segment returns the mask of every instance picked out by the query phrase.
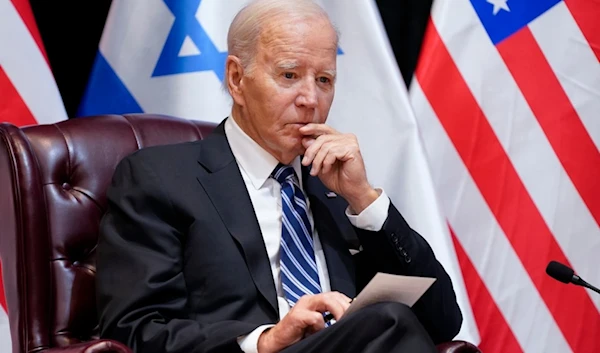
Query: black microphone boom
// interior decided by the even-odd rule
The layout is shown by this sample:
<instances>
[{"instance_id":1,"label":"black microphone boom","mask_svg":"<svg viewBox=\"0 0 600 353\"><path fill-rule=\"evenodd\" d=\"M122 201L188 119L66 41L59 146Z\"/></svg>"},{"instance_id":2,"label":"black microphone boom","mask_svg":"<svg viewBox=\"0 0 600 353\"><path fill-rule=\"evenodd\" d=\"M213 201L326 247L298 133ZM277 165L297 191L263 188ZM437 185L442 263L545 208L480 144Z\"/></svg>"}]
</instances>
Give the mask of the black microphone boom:
<instances>
[{"instance_id":1,"label":"black microphone boom","mask_svg":"<svg viewBox=\"0 0 600 353\"><path fill-rule=\"evenodd\" d=\"M600 294L600 289L597 288L586 282L580 277L578 275L574 274L574 270L563 264L555 261L551 261L547 266L546 273L551 277L561 282L566 283L572 283L576 285L582 286L592 290Z\"/></svg>"}]
</instances>

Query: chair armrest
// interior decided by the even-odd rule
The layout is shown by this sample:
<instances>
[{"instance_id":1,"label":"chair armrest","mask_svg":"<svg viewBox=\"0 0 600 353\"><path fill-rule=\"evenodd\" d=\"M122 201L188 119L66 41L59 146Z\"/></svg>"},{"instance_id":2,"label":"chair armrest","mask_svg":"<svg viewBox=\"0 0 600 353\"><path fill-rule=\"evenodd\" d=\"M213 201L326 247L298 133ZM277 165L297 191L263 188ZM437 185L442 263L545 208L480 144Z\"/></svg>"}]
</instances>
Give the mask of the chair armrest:
<instances>
[{"instance_id":1,"label":"chair armrest","mask_svg":"<svg viewBox=\"0 0 600 353\"><path fill-rule=\"evenodd\" d=\"M462 341L453 341L440 344L436 346L439 353L481 353L481 351L474 345L468 342Z\"/></svg>"},{"instance_id":2,"label":"chair armrest","mask_svg":"<svg viewBox=\"0 0 600 353\"><path fill-rule=\"evenodd\" d=\"M57 347L48 349L41 352L43 353L132 353L132 350L121 343L116 341L105 339L100 339L72 345L65 347Z\"/></svg>"}]
</instances>

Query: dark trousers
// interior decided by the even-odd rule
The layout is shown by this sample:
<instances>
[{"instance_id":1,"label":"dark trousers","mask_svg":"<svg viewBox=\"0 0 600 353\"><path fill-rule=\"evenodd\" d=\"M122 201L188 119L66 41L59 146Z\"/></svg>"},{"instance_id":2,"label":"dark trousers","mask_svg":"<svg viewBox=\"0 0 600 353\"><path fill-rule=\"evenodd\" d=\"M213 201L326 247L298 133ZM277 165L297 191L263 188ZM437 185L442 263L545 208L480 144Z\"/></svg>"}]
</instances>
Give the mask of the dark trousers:
<instances>
[{"instance_id":1,"label":"dark trousers","mask_svg":"<svg viewBox=\"0 0 600 353\"><path fill-rule=\"evenodd\" d=\"M435 345L410 308L402 304L388 302L371 305L364 308L345 317L333 325L318 332L285 349L280 353L321 352L344 353L358 352L365 353L391 353L395 352L406 353L437 353Z\"/></svg>"}]
</instances>

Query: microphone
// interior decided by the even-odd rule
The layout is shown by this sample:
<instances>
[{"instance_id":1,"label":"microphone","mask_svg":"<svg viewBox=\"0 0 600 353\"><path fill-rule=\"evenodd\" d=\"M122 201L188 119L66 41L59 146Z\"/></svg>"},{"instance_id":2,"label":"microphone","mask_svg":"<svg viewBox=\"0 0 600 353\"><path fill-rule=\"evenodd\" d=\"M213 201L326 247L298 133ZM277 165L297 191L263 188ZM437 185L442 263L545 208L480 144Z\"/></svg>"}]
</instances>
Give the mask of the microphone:
<instances>
[{"instance_id":1,"label":"microphone","mask_svg":"<svg viewBox=\"0 0 600 353\"><path fill-rule=\"evenodd\" d=\"M575 274L574 275L574 270L563 264L555 261L551 261L547 266L546 273L551 277L559 281L567 284L570 283L588 288L600 294L600 289L597 288L584 281L582 278Z\"/></svg>"}]
</instances>

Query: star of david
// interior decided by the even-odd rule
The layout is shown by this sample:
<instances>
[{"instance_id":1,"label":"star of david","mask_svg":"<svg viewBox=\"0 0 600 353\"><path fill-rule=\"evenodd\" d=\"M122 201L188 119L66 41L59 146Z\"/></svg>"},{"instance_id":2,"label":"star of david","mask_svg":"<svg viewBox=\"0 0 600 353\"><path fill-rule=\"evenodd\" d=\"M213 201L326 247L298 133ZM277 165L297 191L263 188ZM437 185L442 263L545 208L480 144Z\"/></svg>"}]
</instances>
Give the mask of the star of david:
<instances>
[{"instance_id":1,"label":"star of david","mask_svg":"<svg viewBox=\"0 0 600 353\"><path fill-rule=\"evenodd\" d=\"M220 52L205 31L201 24L195 16L202 0L163 0L175 17L175 20L160 55L152 75L153 77L204 71L213 71L220 81L223 81L225 68L224 67L227 56L227 51ZM199 53L191 55L180 55L181 50L186 38L189 38L193 44L198 48ZM340 47L338 48L338 55L344 54Z\"/></svg>"},{"instance_id":2,"label":"star of david","mask_svg":"<svg viewBox=\"0 0 600 353\"><path fill-rule=\"evenodd\" d=\"M160 76L194 72L203 71L213 71L222 82L224 76L224 66L227 55L227 52L220 52L213 43L195 16L202 0L191 0L187 1L175 0L163 0L175 17L175 21L168 36L157 63L152 76ZM200 54L181 56L179 54L182 46L186 37L189 37L193 43L199 50Z\"/></svg>"}]
</instances>

